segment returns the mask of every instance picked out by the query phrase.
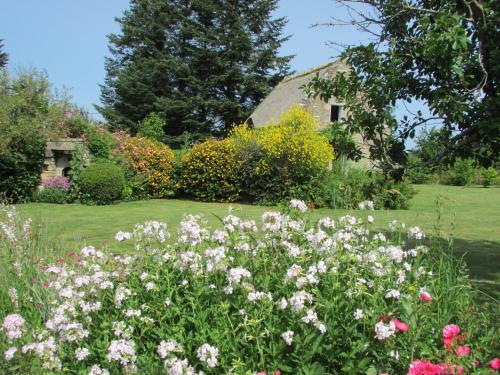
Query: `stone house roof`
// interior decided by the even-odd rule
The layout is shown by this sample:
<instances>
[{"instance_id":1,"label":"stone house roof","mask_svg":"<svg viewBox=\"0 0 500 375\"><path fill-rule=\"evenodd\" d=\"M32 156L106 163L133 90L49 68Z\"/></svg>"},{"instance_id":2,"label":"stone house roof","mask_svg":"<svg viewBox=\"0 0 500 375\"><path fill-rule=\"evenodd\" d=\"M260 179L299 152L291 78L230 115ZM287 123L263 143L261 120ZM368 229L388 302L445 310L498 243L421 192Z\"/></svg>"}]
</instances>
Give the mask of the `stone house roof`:
<instances>
[{"instance_id":1,"label":"stone house roof","mask_svg":"<svg viewBox=\"0 0 500 375\"><path fill-rule=\"evenodd\" d=\"M292 104L300 104L306 107L319 119L321 127L326 127L330 122L330 105L336 102L334 97L327 103L322 102L319 98L315 99L308 98L301 87L306 84L318 73L320 77L333 76L340 71L345 72L349 71L348 65L343 61L339 59L287 78L283 79L256 108L249 118L254 127L261 127L268 123L279 119L282 113L286 111Z\"/></svg>"}]
</instances>

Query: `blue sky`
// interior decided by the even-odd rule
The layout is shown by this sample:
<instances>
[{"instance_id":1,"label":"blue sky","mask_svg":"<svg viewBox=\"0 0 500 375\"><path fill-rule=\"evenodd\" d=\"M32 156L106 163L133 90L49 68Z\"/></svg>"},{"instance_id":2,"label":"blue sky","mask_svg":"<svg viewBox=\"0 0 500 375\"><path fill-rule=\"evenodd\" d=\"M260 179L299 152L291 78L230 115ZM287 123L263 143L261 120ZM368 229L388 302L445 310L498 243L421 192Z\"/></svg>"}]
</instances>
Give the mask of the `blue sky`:
<instances>
[{"instance_id":1,"label":"blue sky","mask_svg":"<svg viewBox=\"0 0 500 375\"><path fill-rule=\"evenodd\" d=\"M92 106L99 103L99 84L104 82L104 58L108 53L107 34L119 32L119 26L113 18L119 17L128 6L129 0L7 0L0 7L0 39L4 39L4 49L9 55L9 70L12 74L21 67L26 68L32 67L46 71L54 88L59 90L68 89L76 104L85 108L96 118L100 118ZM284 33L292 37L282 48L282 54L292 54L297 55L292 62L292 69L298 72L325 63L338 54L338 50L327 46L328 40L343 43L355 43L366 39L363 34L347 29L334 30L328 27L310 27L314 24L328 22L331 16L341 17L345 16L333 0L281 0L276 16L286 16L289 21Z\"/></svg>"}]
</instances>

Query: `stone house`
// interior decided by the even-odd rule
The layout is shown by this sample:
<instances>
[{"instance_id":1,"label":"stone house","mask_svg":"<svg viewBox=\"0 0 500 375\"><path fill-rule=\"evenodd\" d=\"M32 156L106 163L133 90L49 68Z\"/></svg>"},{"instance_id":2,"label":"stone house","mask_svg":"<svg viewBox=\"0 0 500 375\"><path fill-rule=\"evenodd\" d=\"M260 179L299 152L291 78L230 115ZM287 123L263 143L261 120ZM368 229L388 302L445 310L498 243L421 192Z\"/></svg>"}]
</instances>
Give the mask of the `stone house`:
<instances>
[{"instance_id":1,"label":"stone house","mask_svg":"<svg viewBox=\"0 0 500 375\"><path fill-rule=\"evenodd\" d=\"M253 128L259 128L279 119L282 113L286 111L291 105L296 104L301 105L310 111L318 120L321 128L325 128L334 122L341 120L346 113L344 109L343 103L338 101L333 97L326 102L318 98L309 98L303 91L302 87L318 74L321 78L328 77L333 77L340 72L348 72L350 68L345 62L339 59L287 78L283 79L256 108L247 121ZM363 141L361 135L355 134L353 137L355 142L359 145L364 154L368 156L366 144Z\"/></svg>"}]
</instances>

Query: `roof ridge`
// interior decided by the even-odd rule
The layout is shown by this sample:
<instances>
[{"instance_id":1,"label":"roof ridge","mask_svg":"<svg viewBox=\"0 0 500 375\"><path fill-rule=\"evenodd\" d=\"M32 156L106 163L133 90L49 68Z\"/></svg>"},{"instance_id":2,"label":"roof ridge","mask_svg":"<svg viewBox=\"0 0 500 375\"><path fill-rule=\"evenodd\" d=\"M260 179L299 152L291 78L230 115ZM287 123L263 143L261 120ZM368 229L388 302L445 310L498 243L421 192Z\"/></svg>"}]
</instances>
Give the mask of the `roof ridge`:
<instances>
[{"instance_id":1,"label":"roof ridge","mask_svg":"<svg viewBox=\"0 0 500 375\"><path fill-rule=\"evenodd\" d=\"M284 83L304 76L309 74L314 73L326 68L339 62L340 60L341 59L337 59L335 60L321 65L316 67L311 68L307 70L292 76L286 77L279 83Z\"/></svg>"}]
</instances>

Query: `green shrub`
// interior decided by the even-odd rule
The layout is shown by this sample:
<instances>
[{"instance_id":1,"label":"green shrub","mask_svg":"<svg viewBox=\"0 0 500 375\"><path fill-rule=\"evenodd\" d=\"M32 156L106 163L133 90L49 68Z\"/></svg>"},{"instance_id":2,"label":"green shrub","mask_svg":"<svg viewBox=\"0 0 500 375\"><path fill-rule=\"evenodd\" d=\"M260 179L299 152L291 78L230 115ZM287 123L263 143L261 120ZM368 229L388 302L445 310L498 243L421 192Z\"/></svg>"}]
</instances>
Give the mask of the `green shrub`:
<instances>
[{"instance_id":1,"label":"green shrub","mask_svg":"<svg viewBox=\"0 0 500 375\"><path fill-rule=\"evenodd\" d=\"M483 178L483 182L482 183L484 188L491 186L492 184L498 176L498 172L495 168L491 167L487 168L484 168L481 173Z\"/></svg>"},{"instance_id":2,"label":"green shrub","mask_svg":"<svg viewBox=\"0 0 500 375\"><path fill-rule=\"evenodd\" d=\"M447 184L451 185L460 186L467 186L472 183L476 167L475 163L473 159L457 159L453 165L453 167L448 171L447 176L445 180Z\"/></svg>"},{"instance_id":3,"label":"green shrub","mask_svg":"<svg viewBox=\"0 0 500 375\"><path fill-rule=\"evenodd\" d=\"M377 208L398 209L409 209L410 201L416 192L409 181L395 182L395 181L380 174L373 174L372 179L367 187L365 187L365 193L368 199L372 200Z\"/></svg>"},{"instance_id":4,"label":"green shrub","mask_svg":"<svg viewBox=\"0 0 500 375\"><path fill-rule=\"evenodd\" d=\"M164 131L165 121L156 113L150 113L143 121L139 123L138 128L137 136L140 137L151 139L158 141L163 141L165 135Z\"/></svg>"},{"instance_id":5,"label":"green shrub","mask_svg":"<svg viewBox=\"0 0 500 375\"><path fill-rule=\"evenodd\" d=\"M180 188L187 194L199 200L229 202L237 200L241 191L240 186L239 170L241 163L237 157L235 145L230 139L221 140L210 139L202 143L197 144L186 153L182 158L182 167L180 184Z\"/></svg>"},{"instance_id":6,"label":"green shrub","mask_svg":"<svg viewBox=\"0 0 500 375\"><path fill-rule=\"evenodd\" d=\"M48 203L62 204L69 203L73 202L73 196L69 192L64 189L60 187L53 187L49 188L45 188L35 193L33 197L33 201L37 202Z\"/></svg>"},{"instance_id":7,"label":"green shrub","mask_svg":"<svg viewBox=\"0 0 500 375\"><path fill-rule=\"evenodd\" d=\"M86 128L85 133L86 146L88 147L90 153L94 158L99 159L110 159L112 155L112 152L116 145L115 140L112 134L107 131L103 125L97 126L93 124L89 124Z\"/></svg>"},{"instance_id":8,"label":"green shrub","mask_svg":"<svg viewBox=\"0 0 500 375\"><path fill-rule=\"evenodd\" d=\"M110 204L122 198L125 186L125 180L123 172L119 167L111 162L105 161L96 161L83 170L80 174L79 188L82 194L82 198L85 203L104 204Z\"/></svg>"},{"instance_id":9,"label":"green shrub","mask_svg":"<svg viewBox=\"0 0 500 375\"><path fill-rule=\"evenodd\" d=\"M47 138L46 122L50 115L51 107L51 96L46 75L35 72L37 71L22 72L15 78L11 79L4 70L0 70L0 194L14 201L22 201L30 198L35 191L40 181L40 174L43 165L44 149Z\"/></svg>"}]
</instances>

